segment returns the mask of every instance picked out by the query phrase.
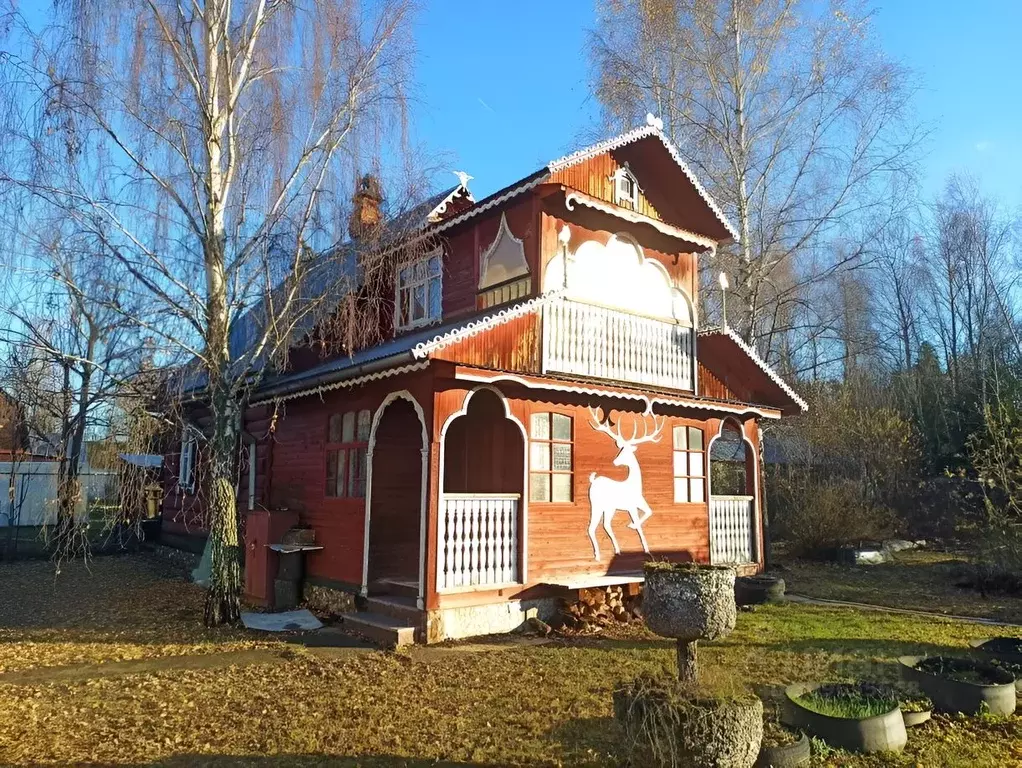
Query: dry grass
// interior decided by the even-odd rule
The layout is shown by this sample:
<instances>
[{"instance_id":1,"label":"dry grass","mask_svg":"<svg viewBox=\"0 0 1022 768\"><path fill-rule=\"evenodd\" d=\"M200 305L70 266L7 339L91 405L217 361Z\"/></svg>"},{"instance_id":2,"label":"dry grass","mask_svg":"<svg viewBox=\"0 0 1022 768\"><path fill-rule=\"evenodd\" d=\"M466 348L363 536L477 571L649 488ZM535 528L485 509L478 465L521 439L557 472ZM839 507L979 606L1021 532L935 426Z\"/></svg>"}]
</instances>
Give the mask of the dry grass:
<instances>
[{"instance_id":1,"label":"dry grass","mask_svg":"<svg viewBox=\"0 0 1022 768\"><path fill-rule=\"evenodd\" d=\"M803 561L785 563L784 577L788 591L815 597L842 600L941 613L949 615L968 616L1022 624L1022 599L1005 595L989 594L983 597L976 590L954 586L967 578L963 575L967 562L961 554L925 551L905 551L894 556L894 562L875 566L851 566Z\"/></svg>"},{"instance_id":2,"label":"dry grass","mask_svg":"<svg viewBox=\"0 0 1022 768\"><path fill-rule=\"evenodd\" d=\"M613 634L489 652L412 654L366 653L334 658L297 648L270 663L202 670L174 670L74 682L22 685L0 684L0 764L317 765L616 765L622 763L622 733L612 716L612 691L620 681L674 669L674 646L637 626ZM96 661L123 653L159 655L164 648L206 653L253 643L242 632L208 633L197 625L202 611L197 590L183 582L152 575L147 557L96 560L92 577L77 574L73 589L47 595L52 604L40 612L23 599L21 612L4 603L2 653L17 666L71 658ZM737 630L729 639L700 648L700 663L708 674L725 669L769 693L782 683L809 680L892 679L897 654L963 651L971 638L990 634L990 628L956 622L824 607L786 605L740 614ZM892 760L833 754L816 758L816 766L1022 766L1022 719L940 718L911 732L909 751ZM56 633L52 653L41 657L23 648L47 632ZM6 577L23 570L38 577L34 564L21 564L3 572Z\"/></svg>"}]
</instances>

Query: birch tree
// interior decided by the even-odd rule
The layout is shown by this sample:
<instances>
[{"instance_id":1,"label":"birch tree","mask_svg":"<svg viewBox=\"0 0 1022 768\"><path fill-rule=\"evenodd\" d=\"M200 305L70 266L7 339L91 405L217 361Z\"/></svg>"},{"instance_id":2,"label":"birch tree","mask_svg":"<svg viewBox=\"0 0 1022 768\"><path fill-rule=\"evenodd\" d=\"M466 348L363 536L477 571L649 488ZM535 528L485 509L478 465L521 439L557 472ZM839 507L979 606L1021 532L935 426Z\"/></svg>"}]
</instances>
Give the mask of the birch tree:
<instances>
[{"instance_id":1,"label":"birch tree","mask_svg":"<svg viewBox=\"0 0 1022 768\"><path fill-rule=\"evenodd\" d=\"M615 126L634 125L647 110L661 116L666 130L737 226L740 242L714 266L731 272L733 317L728 318L741 335L773 358L779 337L789 330L782 320L798 313L777 310L776 305L806 301L805 284L822 281L861 262L870 245L854 225L875 217L885 203L883 190L892 175L910 172L919 135L907 119L912 88L909 73L884 56L875 43L868 12L853 1L815 4L798 0L611 0L599 4L599 21L594 36L594 72L596 91L607 121ZM837 259L822 258L834 238L850 244ZM773 279L777 273L798 278L779 291Z\"/></svg>"},{"instance_id":2,"label":"birch tree","mask_svg":"<svg viewBox=\"0 0 1022 768\"><path fill-rule=\"evenodd\" d=\"M244 398L271 361L283 356L339 267L330 260L331 246L340 239L350 179L370 161L400 150L404 95L411 51L409 5L403 0L113 0L104 3L72 0L58 4L44 28L11 10L3 91L9 101L5 119L9 133L20 138L16 149L4 149L0 182L30 197L32 206L61 212L93 240L119 269L124 293L144 302L145 311L134 313L118 302L107 302L158 345L160 362L184 362L181 390L205 403L210 412L202 490L209 523L212 570L205 607L205 623L215 625L239 619L241 582L235 488L235 457Z\"/></svg>"}]
</instances>

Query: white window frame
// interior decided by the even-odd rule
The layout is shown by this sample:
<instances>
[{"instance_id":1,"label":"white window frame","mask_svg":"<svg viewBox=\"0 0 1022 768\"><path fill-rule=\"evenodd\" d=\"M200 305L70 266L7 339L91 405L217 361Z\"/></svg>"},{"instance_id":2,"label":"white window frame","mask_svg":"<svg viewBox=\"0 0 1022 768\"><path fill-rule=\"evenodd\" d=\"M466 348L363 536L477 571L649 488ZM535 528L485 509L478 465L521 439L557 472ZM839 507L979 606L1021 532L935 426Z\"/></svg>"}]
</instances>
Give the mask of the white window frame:
<instances>
[{"instance_id":1,"label":"white window frame","mask_svg":"<svg viewBox=\"0 0 1022 768\"><path fill-rule=\"evenodd\" d=\"M706 445L706 433L702 428L688 424L674 425L672 432L672 445L673 449L672 462L674 504L707 504L708 463ZM699 447L693 447L692 434L699 434ZM699 499L693 499L692 488L699 488ZM692 472L693 463L698 463L698 472ZM699 456L698 462L693 462L693 456Z\"/></svg>"},{"instance_id":2,"label":"white window frame","mask_svg":"<svg viewBox=\"0 0 1022 768\"><path fill-rule=\"evenodd\" d=\"M182 435L178 479L178 483L181 488L191 494L195 494L195 460L197 449L197 439L186 429Z\"/></svg>"},{"instance_id":3,"label":"white window frame","mask_svg":"<svg viewBox=\"0 0 1022 768\"><path fill-rule=\"evenodd\" d=\"M443 248L437 247L421 258L398 265L395 274L395 296L394 323L395 331L402 331L438 323L442 318L443 274ZM424 287L424 315L419 318L414 318L414 294L418 287ZM409 297L408 301L410 320L402 323L402 296L406 291ZM433 290L438 291L437 304L438 312L433 314ZM422 272L419 276L414 275L420 264ZM431 267L435 258L436 266L435 274Z\"/></svg>"},{"instance_id":4,"label":"white window frame","mask_svg":"<svg viewBox=\"0 0 1022 768\"><path fill-rule=\"evenodd\" d=\"M625 203L634 210L638 208L639 202L640 187L634 174L626 162L622 167L618 168L611 177L614 184L615 203L621 207ZM626 181L631 187L631 193L628 192L625 186Z\"/></svg>"}]
</instances>

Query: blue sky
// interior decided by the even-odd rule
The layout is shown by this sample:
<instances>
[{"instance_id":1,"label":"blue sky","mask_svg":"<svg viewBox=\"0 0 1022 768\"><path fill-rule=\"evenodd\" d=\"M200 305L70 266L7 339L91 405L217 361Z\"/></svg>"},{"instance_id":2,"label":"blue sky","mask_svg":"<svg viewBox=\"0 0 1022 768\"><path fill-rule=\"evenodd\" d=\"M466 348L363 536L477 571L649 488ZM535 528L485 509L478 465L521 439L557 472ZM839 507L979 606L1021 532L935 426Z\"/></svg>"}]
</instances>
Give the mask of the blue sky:
<instances>
[{"instance_id":1,"label":"blue sky","mask_svg":"<svg viewBox=\"0 0 1022 768\"><path fill-rule=\"evenodd\" d=\"M471 186L478 199L576 147L593 123L597 108L588 95L587 31L593 24L592 0L425 0L418 22L419 80L416 133L429 147L451 153L453 166L476 177ZM886 53L916 71L923 87L915 102L918 119L932 128L923 169L922 187L927 194L940 190L948 173L962 170L977 175L985 192L1013 208L1022 205L1022 39L1022 0L882 0L876 3L876 29Z\"/></svg>"}]
</instances>

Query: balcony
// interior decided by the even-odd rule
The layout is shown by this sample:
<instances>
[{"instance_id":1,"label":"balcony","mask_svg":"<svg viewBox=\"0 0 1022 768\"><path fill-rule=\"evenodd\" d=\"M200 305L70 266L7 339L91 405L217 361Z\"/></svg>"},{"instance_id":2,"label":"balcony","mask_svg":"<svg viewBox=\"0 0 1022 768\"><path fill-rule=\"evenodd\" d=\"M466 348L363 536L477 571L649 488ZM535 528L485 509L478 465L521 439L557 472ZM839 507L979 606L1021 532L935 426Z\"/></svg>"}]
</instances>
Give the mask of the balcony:
<instances>
[{"instance_id":1,"label":"balcony","mask_svg":"<svg viewBox=\"0 0 1022 768\"><path fill-rule=\"evenodd\" d=\"M589 378L612 380L667 389L692 391L693 387L693 329L673 322L628 313L595 305L560 299L546 305L543 310L543 372L573 375Z\"/></svg>"}]
</instances>

